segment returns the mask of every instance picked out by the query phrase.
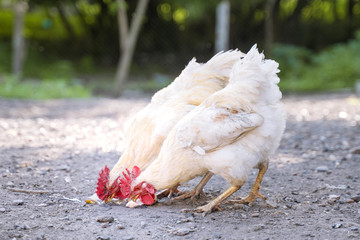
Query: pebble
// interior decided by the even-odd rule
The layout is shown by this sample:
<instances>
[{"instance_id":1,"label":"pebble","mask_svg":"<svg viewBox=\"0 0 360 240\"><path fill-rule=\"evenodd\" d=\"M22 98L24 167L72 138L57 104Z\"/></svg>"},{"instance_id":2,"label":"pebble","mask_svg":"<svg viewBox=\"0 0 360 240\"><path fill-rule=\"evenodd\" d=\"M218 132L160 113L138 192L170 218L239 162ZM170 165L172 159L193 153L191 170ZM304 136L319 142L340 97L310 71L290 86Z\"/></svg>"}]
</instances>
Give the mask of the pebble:
<instances>
[{"instance_id":1,"label":"pebble","mask_svg":"<svg viewBox=\"0 0 360 240\"><path fill-rule=\"evenodd\" d=\"M360 146L358 147L356 147L350 150L351 153L354 154L360 154Z\"/></svg>"},{"instance_id":2,"label":"pebble","mask_svg":"<svg viewBox=\"0 0 360 240\"><path fill-rule=\"evenodd\" d=\"M118 223L117 228L121 230L126 228L125 227L125 226L120 224L119 225Z\"/></svg>"},{"instance_id":3,"label":"pebble","mask_svg":"<svg viewBox=\"0 0 360 240\"><path fill-rule=\"evenodd\" d=\"M5 213L6 211L6 209L4 208L0 208L0 213Z\"/></svg>"},{"instance_id":4,"label":"pebble","mask_svg":"<svg viewBox=\"0 0 360 240\"><path fill-rule=\"evenodd\" d=\"M100 240L110 240L110 237L108 236L99 236L95 239Z\"/></svg>"},{"instance_id":5,"label":"pebble","mask_svg":"<svg viewBox=\"0 0 360 240\"><path fill-rule=\"evenodd\" d=\"M254 231L258 231L264 229L265 227L265 225L261 224L256 226L253 228Z\"/></svg>"},{"instance_id":6,"label":"pebble","mask_svg":"<svg viewBox=\"0 0 360 240\"><path fill-rule=\"evenodd\" d=\"M107 223L103 223L101 226L101 228L108 228L110 226L109 223L105 222Z\"/></svg>"},{"instance_id":7,"label":"pebble","mask_svg":"<svg viewBox=\"0 0 360 240\"><path fill-rule=\"evenodd\" d=\"M191 231L191 229L189 228L178 228L180 229L176 229L173 233L174 235L179 236L184 236L190 233Z\"/></svg>"},{"instance_id":8,"label":"pebble","mask_svg":"<svg viewBox=\"0 0 360 240\"><path fill-rule=\"evenodd\" d=\"M360 200L360 195L355 196L350 198L356 202L359 202Z\"/></svg>"},{"instance_id":9,"label":"pebble","mask_svg":"<svg viewBox=\"0 0 360 240\"><path fill-rule=\"evenodd\" d=\"M23 205L24 203L24 201L20 199L17 199L12 201L13 205Z\"/></svg>"},{"instance_id":10,"label":"pebble","mask_svg":"<svg viewBox=\"0 0 360 240\"><path fill-rule=\"evenodd\" d=\"M145 221L141 221L140 226L142 227L140 228L145 228L147 224L146 223Z\"/></svg>"},{"instance_id":11,"label":"pebble","mask_svg":"<svg viewBox=\"0 0 360 240\"><path fill-rule=\"evenodd\" d=\"M335 223L337 224L333 224L332 227L334 229L342 228L343 226L343 224L341 223Z\"/></svg>"},{"instance_id":12,"label":"pebble","mask_svg":"<svg viewBox=\"0 0 360 240\"><path fill-rule=\"evenodd\" d=\"M340 199L340 196L338 195L331 194L333 195L329 195L328 198L328 203L333 203Z\"/></svg>"},{"instance_id":13,"label":"pebble","mask_svg":"<svg viewBox=\"0 0 360 240\"><path fill-rule=\"evenodd\" d=\"M97 220L97 222L106 223L110 223L114 221L114 218L110 216L101 216L103 217L98 217Z\"/></svg>"},{"instance_id":14,"label":"pebble","mask_svg":"<svg viewBox=\"0 0 360 240\"><path fill-rule=\"evenodd\" d=\"M351 229L350 230L355 232L359 231L359 228L357 226L353 226L349 228Z\"/></svg>"},{"instance_id":15,"label":"pebble","mask_svg":"<svg viewBox=\"0 0 360 240\"><path fill-rule=\"evenodd\" d=\"M132 240L135 238L131 236L124 236L123 235L122 240Z\"/></svg>"},{"instance_id":16,"label":"pebble","mask_svg":"<svg viewBox=\"0 0 360 240\"><path fill-rule=\"evenodd\" d=\"M270 200L266 200L266 204L270 207L272 208L276 208L278 206L276 202Z\"/></svg>"},{"instance_id":17,"label":"pebble","mask_svg":"<svg viewBox=\"0 0 360 240\"><path fill-rule=\"evenodd\" d=\"M314 170L317 172L329 172L329 168L326 166L319 166Z\"/></svg>"},{"instance_id":18,"label":"pebble","mask_svg":"<svg viewBox=\"0 0 360 240\"><path fill-rule=\"evenodd\" d=\"M15 185L13 182L9 181L6 183L7 188L8 187L14 187Z\"/></svg>"},{"instance_id":19,"label":"pebble","mask_svg":"<svg viewBox=\"0 0 360 240\"><path fill-rule=\"evenodd\" d=\"M259 217L260 215L260 213L255 213L251 214L251 217Z\"/></svg>"},{"instance_id":20,"label":"pebble","mask_svg":"<svg viewBox=\"0 0 360 240\"><path fill-rule=\"evenodd\" d=\"M222 238L222 234L220 233L215 233L215 238L220 239Z\"/></svg>"},{"instance_id":21,"label":"pebble","mask_svg":"<svg viewBox=\"0 0 360 240\"><path fill-rule=\"evenodd\" d=\"M189 222L193 222L194 221L192 217L188 217L190 218L184 218L180 219L177 221L175 222L178 224Z\"/></svg>"},{"instance_id":22,"label":"pebble","mask_svg":"<svg viewBox=\"0 0 360 240\"><path fill-rule=\"evenodd\" d=\"M45 234L41 234L39 235L34 239L38 240L42 240L47 239L46 235Z\"/></svg>"}]
</instances>

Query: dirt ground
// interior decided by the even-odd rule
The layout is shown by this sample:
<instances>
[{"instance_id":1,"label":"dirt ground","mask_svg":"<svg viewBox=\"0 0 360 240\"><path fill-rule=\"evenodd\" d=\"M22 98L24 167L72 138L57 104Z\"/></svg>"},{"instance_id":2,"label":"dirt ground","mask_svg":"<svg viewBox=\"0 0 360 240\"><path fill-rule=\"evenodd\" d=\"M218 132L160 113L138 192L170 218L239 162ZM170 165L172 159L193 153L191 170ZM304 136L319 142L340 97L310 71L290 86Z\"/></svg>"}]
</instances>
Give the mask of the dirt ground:
<instances>
[{"instance_id":1,"label":"dirt ground","mask_svg":"<svg viewBox=\"0 0 360 240\"><path fill-rule=\"evenodd\" d=\"M134 112L148 103L149 97L138 98L34 101L0 100L0 219L0 239L197 239L360 239L360 148L360 119L360 99L350 94L328 94L305 96L285 96L284 100L288 114L287 128L276 156L272 159L261 188L262 194L268 198L270 205L259 199L250 206L223 204L222 210L203 217L199 214L180 212L185 208L194 208L209 201L230 186L221 177L213 177L205 188L206 195L196 203L187 200L168 205L165 200L152 206L131 209L116 204L90 205L84 202L94 191L99 170L106 164L111 167L117 162L122 150L122 127L125 120ZM258 172L254 170L245 186L232 197L246 196ZM199 177L184 185L181 189L190 189L198 183Z\"/></svg>"}]
</instances>

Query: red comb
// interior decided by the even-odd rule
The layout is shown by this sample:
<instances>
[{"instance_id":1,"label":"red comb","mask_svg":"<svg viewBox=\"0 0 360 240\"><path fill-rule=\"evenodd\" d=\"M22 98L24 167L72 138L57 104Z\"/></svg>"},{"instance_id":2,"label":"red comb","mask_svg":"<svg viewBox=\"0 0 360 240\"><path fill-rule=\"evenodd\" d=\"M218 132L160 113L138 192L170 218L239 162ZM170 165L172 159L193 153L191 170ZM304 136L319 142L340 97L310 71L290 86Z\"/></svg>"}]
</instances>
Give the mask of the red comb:
<instances>
[{"instance_id":1,"label":"red comb","mask_svg":"<svg viewBox=\"0 0 360 240\"><path fill-rule=\"evenodd\" d=\"M131 190L131 185L133 181L134 180L140 175L141 171L139 167L135 166L134 165L131 172L126 168L124 172L122 173L124 177L120 179L121 185L121 193L122 197L120 198L124 199L129 197Z\"/></svg>"},{"instance_id":2,"label":"red comb","mask_svg":"<svg viewBox=\"0 0 360 240\"><path fill-rule=\"evenodd\" d=\"M106 188L106 184L107 184L109 180L109 177L110 169L106 166L101 170L99 174L98 182L97 184L96 193L99 198L99 199L104 200L105 198Z\"/></svg>"}]
</instances>

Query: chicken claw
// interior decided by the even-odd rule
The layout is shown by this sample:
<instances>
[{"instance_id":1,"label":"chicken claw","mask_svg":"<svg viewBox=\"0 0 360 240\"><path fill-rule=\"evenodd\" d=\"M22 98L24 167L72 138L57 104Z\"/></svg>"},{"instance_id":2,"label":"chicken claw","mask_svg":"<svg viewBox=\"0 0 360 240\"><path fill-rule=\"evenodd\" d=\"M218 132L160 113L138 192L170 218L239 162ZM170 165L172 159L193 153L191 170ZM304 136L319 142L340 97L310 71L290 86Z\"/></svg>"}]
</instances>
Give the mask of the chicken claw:
<instances>
[{"instance_id":1,"label":"chicken claw","mask_svg":"<svg viewBox=\"0 0 360 240\"><path fill-rule=\"evenodd\" d=\"M200 213L202 212L203 217L212 212L215 210L217 210L221 211L221 209L219 206L222 202L239 189L242 185L238 186L230 186L225 192L218 196L218 197L207 204L203 206L201 206L191 211Z\"/></svg>"},{"instance_id":2,"label":"chicken claw","mask_svg":"<svg viewBox=\"0 0 360 240\"><path fill-rule=\"evenodd\" d=\"M194 200L195 198L199 198L200 195L203 194L203 191L202 191L204 187L210 179L214 174L210 172L209 172L205 174L205 175L199 183L193 190L186 192L182 192L181 191L180 196L176 197L171 200L173 202L179 200L188 199L186 198L191 198L191 200Z\"/></svg>"},{"instance_id":3,"label":"chicken claw","mask_svg":"<svg viewBox=\"0 0 360 240\"><path fill-rule=\"evenodd\" d=\"M262 181L263 177L266 172L268 168L268 162L264 163L265 164L260 165L259 171L257 177L251 190L249 195L245 198L241 198L238 200L232 200L228 201L228 203L233 204L247 204L251 203L258 197L262 199L262 200L266 202L266 198L259 193L260 185Z\"/></svg>"},{"instance_id":4,"label":"chicken claw","mask_svg":"<svg viewBox=\"0 0 360 240\"><path fill-rule=\"evenodd\" d=\"M179 192L180 191L176 188L179 186L175 186L175 187L167 189L163 191L158 194L157 193L157 197L156 195L157 199L160 199L166 197L170 198L175 194Z\"/></svg>"}]
</instances>

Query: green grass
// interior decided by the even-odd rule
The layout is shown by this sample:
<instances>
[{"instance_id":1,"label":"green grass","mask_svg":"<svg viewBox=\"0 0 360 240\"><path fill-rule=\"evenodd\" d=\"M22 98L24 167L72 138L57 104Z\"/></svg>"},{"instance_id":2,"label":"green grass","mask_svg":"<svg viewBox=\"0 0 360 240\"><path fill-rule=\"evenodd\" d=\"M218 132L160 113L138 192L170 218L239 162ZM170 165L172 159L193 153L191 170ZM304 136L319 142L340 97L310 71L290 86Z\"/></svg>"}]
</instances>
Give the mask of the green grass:
<instances>
[{"instance_id":1,"label":"green grass","mask_svg":"<svg viewBox=\"0 0 360 240\"><path fill-rule=\"evenodd\" d=\"M32 99L42 100L45 99L68 98L86 98L91 97L91 89L83 87L82 85L70 82L63 79L59 79L48 81L32 81L28 80L22 81L17 81L14 77L10 76L3 76L3 78L0 82L0 97L5 98Z\"/></svg>"}]
</instances>

